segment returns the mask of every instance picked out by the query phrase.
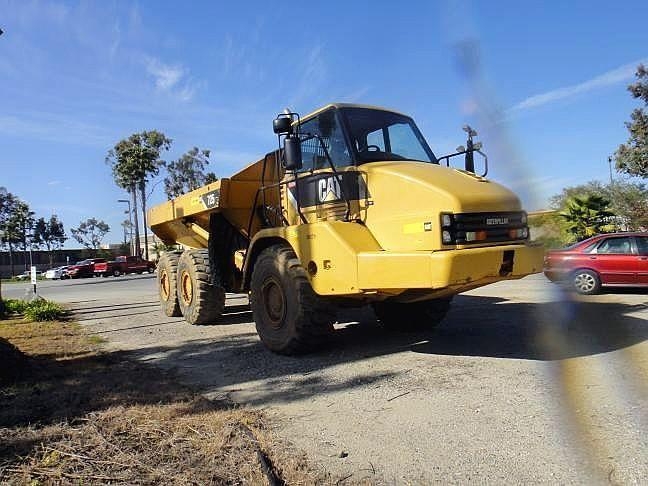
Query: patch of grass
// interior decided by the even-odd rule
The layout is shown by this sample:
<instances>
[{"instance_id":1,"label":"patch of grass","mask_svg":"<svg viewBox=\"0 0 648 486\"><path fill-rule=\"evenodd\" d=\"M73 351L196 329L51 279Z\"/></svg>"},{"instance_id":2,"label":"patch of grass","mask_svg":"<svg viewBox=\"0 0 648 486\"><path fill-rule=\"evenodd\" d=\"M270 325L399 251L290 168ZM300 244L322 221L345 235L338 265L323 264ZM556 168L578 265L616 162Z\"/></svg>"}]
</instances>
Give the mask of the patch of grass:
<instances>
[{"instance_id":1,"label":"patch of grass","mask_svg":"<svg viewBox=\"0 0 648 486\"><path fill-rule=\"evenodd\" d=\"M60 322L54 321L39 323L26 321L22 319L16 318L0 322L0 338L5 338L24 353L33 358L61 361L72 357L93 354L97 353L97 345L90 337L85 335L79 324L71 322ZM0 365L3 359L0 355Z\"/></svg>"},{"instance_id":2,"label":"patch of grass","mask_svg":"<svg viewBox=\"0 0 648 486\"><path fill-rule=\"evenodd\" d=\"M0 484L233 484L312 484L327 479L313 473L303 455L275 437L261 412L235 407L228 403L210 401L181 385L173 374L133 360L126 352L102 353L96 346L97 338L88 336L79 324L66 322L36 323L16 319L0 322L0 345L4 342L7 352L0 346L0 378L7 367L18 370L0 392Z\"/></svg>"}]
</instances>

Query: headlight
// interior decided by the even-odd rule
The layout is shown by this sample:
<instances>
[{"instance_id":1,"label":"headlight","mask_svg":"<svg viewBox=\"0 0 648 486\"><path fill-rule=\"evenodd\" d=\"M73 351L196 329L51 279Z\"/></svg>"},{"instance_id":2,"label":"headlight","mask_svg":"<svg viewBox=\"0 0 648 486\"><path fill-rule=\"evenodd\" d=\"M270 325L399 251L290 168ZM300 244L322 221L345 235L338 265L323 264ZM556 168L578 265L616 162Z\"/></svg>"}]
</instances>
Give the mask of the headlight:
<instances>
[{"instance_id":1,"label":"headlight","mask_svg":"<svg viewBox=\"0 0 648 486\"><path fill-rule=\"evenodd\" d=\"M443 230L442 233L442 240L444 244L451 244L453 239L451 233L447 230Z\"/></svg>"},{"instance_id":2,"label":"headlight","mask_svg":"<svg viewBox=\"0 0 648 486\"><path fill-rule=\"evenodd\" d=\"M442 222L442 227L450 227L452 224L452 220L451 215L447 214L443 214L442 217L441 224Z\"/></svg>"}]
</instances>

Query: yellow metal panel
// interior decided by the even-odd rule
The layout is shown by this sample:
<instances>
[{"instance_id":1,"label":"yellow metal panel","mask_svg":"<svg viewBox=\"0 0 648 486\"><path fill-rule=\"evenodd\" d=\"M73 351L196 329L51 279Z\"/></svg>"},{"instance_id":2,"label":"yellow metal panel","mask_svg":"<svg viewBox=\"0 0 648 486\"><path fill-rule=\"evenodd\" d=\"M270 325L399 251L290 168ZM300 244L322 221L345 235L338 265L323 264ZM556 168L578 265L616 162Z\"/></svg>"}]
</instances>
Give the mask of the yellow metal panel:
<instances>
[{"instance_id":1,"label":"yellow metal panel","mask_svg":"<svg viewBox=\"0 0 648 486\"><path fill-rule=\"evenodd\" d=\"M361 289L370 290L402 289L415 288L432 288L432 275L430 254L426 252L398 253L381 251L379 252L365 252L358 254L358 285Z\"/></svg>"},{"instance_id":2,"label":"yellow metal panel","mask_svg":"<svg viewBox=\"0 0 648 486\"><path fill-rule=\"evenodd\" d=\"M511 211L521 210L520 202L515 194L501 185L466 172L428 163L408 161L406 162L379 162L364 164L359 168L365 173L371 202L366 209L365 223L385 250L400 251L436 250L442 248L439 223L440 214L444 212L453 213Z\"/></svg>"},{"instance_id":3,"label":"yellow metal panel","mask_svg":"<svg viewBox=\"0 0 648 486\"><path fill-rule=\"evenodd\" d=\"M361 289L384 290L392 288L401 289L405 288L414 289L471 288L491 282L512 278L520 278L541 270L544 252L542 247L529 245L502 245L504 246L430 252L363 252L358 255L358 285ZM500 277L499 272L503 261L504 251L514 251L514 265L512 275Z\"/></svg>"},{"instance_id":4,"label":"yellow metal panel","mask_svg":"<svg viewBox=\"0 0 648 486\"><path fill-rule=\"evenodd\" d=\"M316 293L323 295L351 295L360 293L357 282L357 254L363 251L374 251L379 250L378 244L365 226L355 223L335 221L336 222L323 222L294 226L265 229L259 232L256 238L263 238L275 236L285 239L294 249L302 265L307 269L310 262L314 262L317 267L317 272L310 276L312 286Z\"/></svg>"}]
</instances>

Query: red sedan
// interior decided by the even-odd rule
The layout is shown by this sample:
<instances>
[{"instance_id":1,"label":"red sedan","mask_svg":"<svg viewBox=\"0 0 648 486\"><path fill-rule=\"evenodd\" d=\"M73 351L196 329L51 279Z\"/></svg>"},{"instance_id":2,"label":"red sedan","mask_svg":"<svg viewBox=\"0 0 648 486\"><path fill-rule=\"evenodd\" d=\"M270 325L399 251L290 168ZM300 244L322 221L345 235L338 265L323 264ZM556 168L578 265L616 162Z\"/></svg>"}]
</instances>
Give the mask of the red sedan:
<instances>
[{"instance_id":1,"label":"red sedan","mask_svg":"<svg viewBox=\"0 0 648 486\"><path fill-rule=\"evenodd\" d=\"M648 233L609 233L595 236L564 249L546 252L544 266L544 274L552 281L568 281L576 291L582 294L597 294L603 286L648 287Z\"/></svg>"}]
</instances>

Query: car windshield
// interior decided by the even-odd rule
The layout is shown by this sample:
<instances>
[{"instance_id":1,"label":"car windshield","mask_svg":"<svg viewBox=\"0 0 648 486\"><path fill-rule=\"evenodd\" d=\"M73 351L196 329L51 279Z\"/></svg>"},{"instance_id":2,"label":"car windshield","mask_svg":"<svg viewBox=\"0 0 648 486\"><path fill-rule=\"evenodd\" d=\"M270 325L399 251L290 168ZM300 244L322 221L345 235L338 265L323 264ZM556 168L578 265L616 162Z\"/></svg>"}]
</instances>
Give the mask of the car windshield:
<instances>
[{"instance_id":1,"label":"car windshield","mask_svg":"<svg viewBox=\"0 0 648 486\"><path fill-rule=\"evenodd\" d=\"M347 108L340 109L348 129L351 143L358 163L381 161L409 160L438 163L427 143L411 118L393 112L364 108Z\"/></svg>"}]
</instances>

